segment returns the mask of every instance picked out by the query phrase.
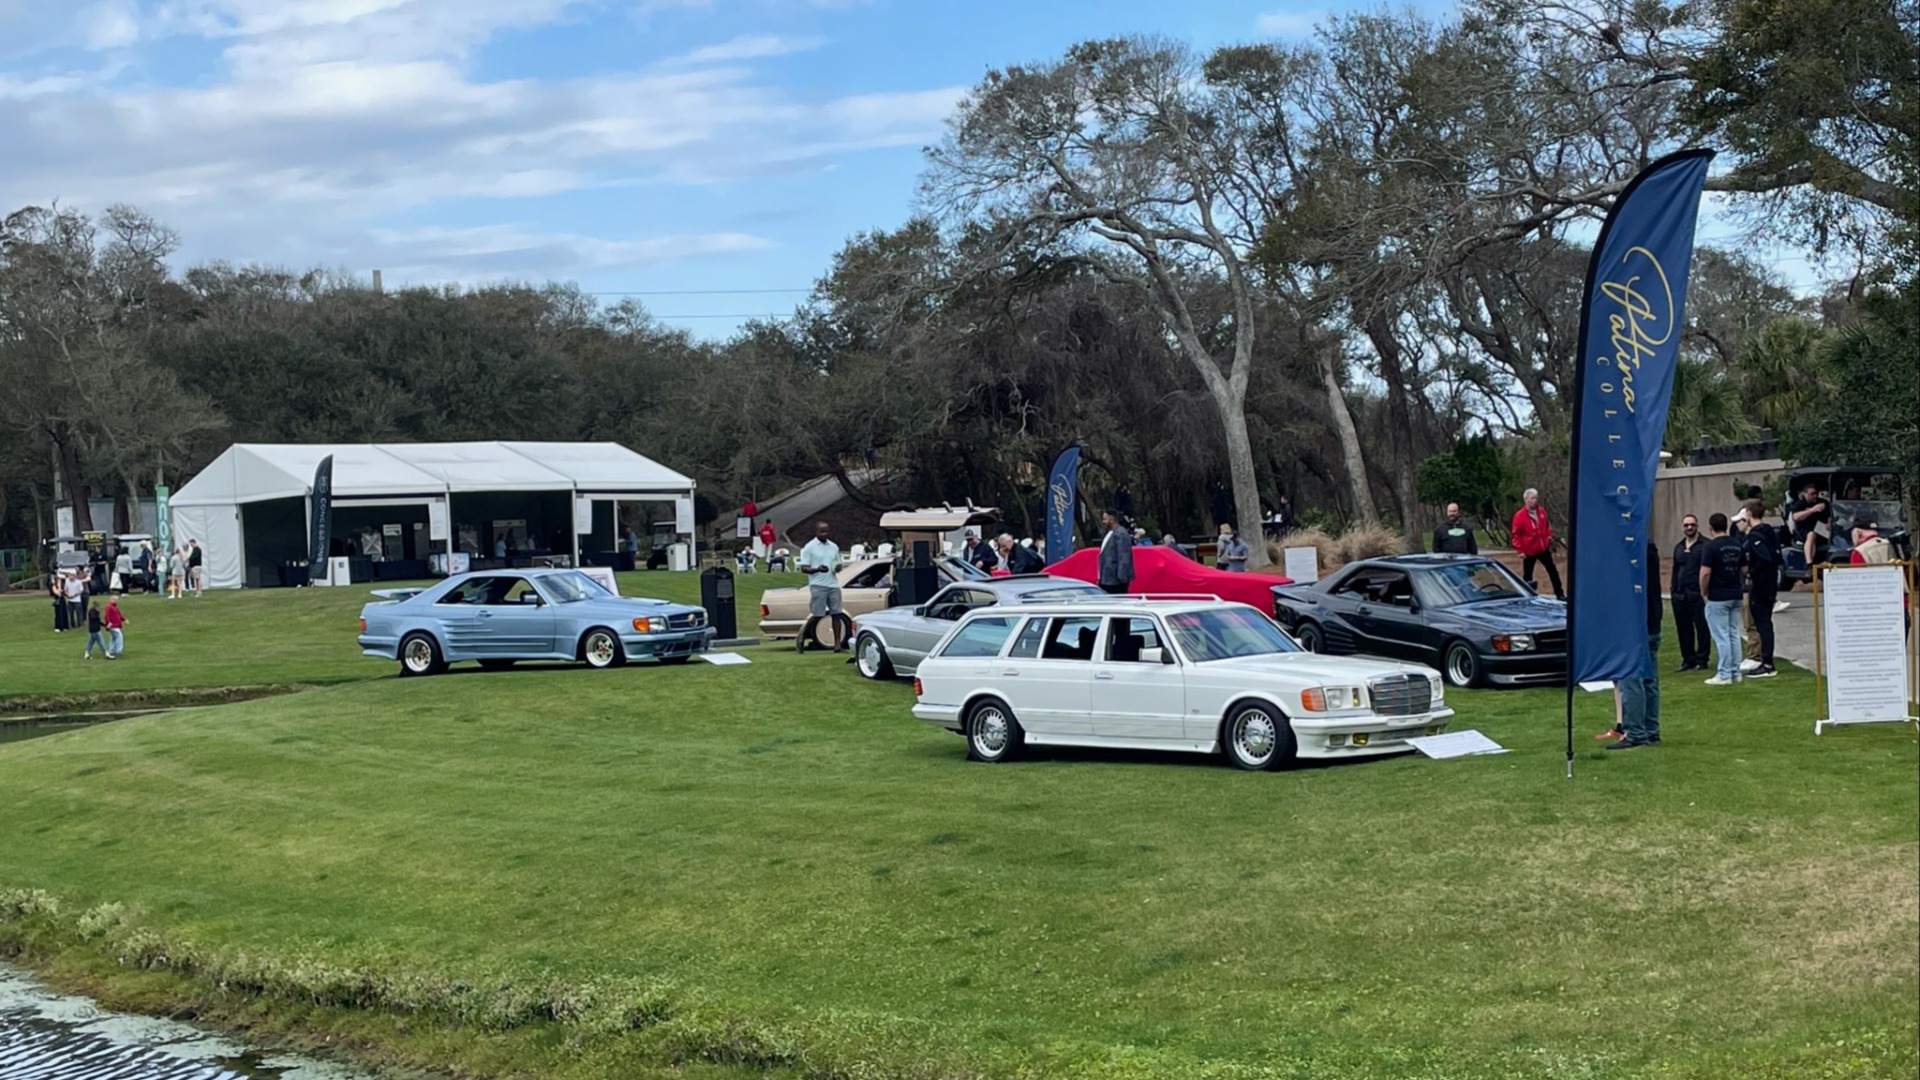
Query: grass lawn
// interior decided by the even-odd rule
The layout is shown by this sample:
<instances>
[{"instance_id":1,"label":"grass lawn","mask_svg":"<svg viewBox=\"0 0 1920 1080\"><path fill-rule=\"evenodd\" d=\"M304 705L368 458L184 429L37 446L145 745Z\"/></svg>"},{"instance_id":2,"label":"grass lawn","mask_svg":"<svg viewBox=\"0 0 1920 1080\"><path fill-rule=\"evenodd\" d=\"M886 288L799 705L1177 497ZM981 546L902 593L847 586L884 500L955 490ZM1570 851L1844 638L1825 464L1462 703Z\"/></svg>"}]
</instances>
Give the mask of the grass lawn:
<instances>
[{"instance_id":1,"label":"grass lawn","mask_svg":"<svg viewBox=\"0 0 1920 1080\"><path fill-rule=\"evenodd\" d=\"M63 906L0 897L0 945L102 994L158 1008L188 1003L238 1022L334 1032L381 1059L527 1077L736 1076L757 1069L812 1076L1603 1077L1913 1077L1920 1026L1920 777L1912 728L1858 727L1812 736L1813 682L1802 672L1722 690L1670 677L1661 748L1607 755L1588 737L1611 719L1610 703L1582 694L1576 779L1563 778L1560 691L1452 694L1461 718L1514 752L1446 763L1407 758L1250 775L1201 759L1071 751L997 768L965 763L960 739L911 719L909 686L864 683L839 658L758 647L750 667L545 668L403 680L350 645L360 590L243 593L133 606L128 659L89 665L42 627L44 604L0 603L1 695L171 685L356 680L290 696L169 713L0 746L0 887L47 889ZM611 986L637 1004L611 1023L592 1004ZM743 632L764 579L741 579ZM692 575L637 575L685 590L698 589ZM487 995L484 1015L457 1003Z\"/></svg>"}]
</instances>

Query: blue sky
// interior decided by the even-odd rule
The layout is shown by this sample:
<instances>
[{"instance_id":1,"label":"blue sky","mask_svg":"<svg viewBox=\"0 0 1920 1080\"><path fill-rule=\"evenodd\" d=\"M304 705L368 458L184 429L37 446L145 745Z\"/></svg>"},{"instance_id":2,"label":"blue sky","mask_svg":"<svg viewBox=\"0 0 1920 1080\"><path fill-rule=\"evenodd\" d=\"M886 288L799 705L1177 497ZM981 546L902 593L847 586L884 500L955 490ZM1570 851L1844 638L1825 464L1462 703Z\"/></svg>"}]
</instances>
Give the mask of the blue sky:
<instances>
[{"instance_id":1,"label":"blue sky","mask_svg":"<svg viewBox=\"0 0 1920 1080\"><path fill-rule=\"evenodd\" d=\"M0 0L0 211L56 199L89 211L120 201L143 206L182 233L181 263L213 259L366 273L381 267L389 284L560 279L601 294L636 292L652 312L702 336L725 336L744 315L790 311L850 235L897 225L913 211L922 147L937 139L954 102L991 67L1055 56L1075 40L1126 33L1161 33L1200 45L1307 34L1328 12L1378 4L1289 4L1281 0L1099 0L924 2L888 0ZM1423 11L1444 15L1452 2L1426 2Z\"/></svg>"}]
</instances>

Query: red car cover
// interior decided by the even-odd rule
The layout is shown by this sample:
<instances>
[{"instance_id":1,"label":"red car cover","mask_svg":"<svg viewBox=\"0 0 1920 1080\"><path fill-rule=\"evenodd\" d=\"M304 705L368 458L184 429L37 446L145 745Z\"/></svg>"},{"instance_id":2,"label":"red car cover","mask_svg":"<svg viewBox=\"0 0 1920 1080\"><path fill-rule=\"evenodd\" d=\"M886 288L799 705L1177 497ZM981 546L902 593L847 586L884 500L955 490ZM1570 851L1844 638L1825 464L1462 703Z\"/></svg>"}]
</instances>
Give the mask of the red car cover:
<instances>
[{"instance_id":1,"label":"red car cover","mask_svg":"<svg viewBox=\"0 0 1920 1080\"><path fill-rule=\"evenodd\" d=\"M1135 576L1129 587L1129 593L1210 595L1247 604L1271 615L1274 609L1273 586L1294 584L1289 577L1251 572L1230 572L1203 565L1169 548L1161 546L1137 546L1133 550ZM1045 568L1048 573L1098 584L1098 548L1089 546Z\"/></svg>"}]
</instances>

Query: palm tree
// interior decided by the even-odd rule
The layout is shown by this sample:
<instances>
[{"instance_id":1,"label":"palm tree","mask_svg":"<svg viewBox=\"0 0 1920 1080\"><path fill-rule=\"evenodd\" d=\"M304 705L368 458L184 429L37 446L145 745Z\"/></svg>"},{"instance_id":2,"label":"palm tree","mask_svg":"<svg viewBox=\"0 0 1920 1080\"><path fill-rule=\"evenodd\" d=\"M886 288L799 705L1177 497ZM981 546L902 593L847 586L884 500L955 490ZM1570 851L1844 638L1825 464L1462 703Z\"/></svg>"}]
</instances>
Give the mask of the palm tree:
<instances>
[{"instance_id":1,"label":"palm tree","mask_svg":"<svg viewBox=\"0 0 1920 1080\"><path fill-rule=\"evenodd\" d=\"M1709 357L1681 357L1677 359L1663 447L1677 456L1696 446L1702 437L1721 443L1751 438L1757 427L1746 414L1739 383L1727 373L1719 362Z\"/></svg>"},{"instance_id":2,"label":"palm tree","mask_svg":"<svg viewBox=\"0 0 1920 1080\"><path fill-rule=\"evenodd\" d=\"M1821 350L1828 347L1831 336L1809 321L1797 318L1782 318L1768 324L1744 346L1734 361L1745 413L1760 425L1777 431L1796 418L1809 414L1828 400L1833 392L1832 364L1827 363Z\"/></svg>"}]
</instances>

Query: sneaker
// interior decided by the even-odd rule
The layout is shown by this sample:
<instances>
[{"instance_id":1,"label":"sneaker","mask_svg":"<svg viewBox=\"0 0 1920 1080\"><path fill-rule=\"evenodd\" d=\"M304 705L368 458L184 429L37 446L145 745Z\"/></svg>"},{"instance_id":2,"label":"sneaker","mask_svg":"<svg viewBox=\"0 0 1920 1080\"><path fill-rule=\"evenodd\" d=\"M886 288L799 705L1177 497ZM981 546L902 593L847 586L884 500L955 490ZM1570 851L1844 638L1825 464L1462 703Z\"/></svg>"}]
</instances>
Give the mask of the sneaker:
<instances>
[{"instance_id":1,"label":"sneaker","mask_svg":"<svg viewBox=\"0 0 1920 1080\"><path fill-rule=\"evenodd\" d=\"M1760 660L1753 658L1748 658L1741 661L1740 670L1741 673L1750 673L1761 667Z\"/></svg>"},{"instance_id":2,"label":"sneaker","mask_svg":"<svg viewBox=\"0 0 1920 1080\"><path fill-rule=\"evenodd\" d=\"M1641 747L1652 745L1652 741L1629 741L1624 738L1618 741L1607 744L1603 749L1610 750L1621 750Z\"/></svg>"},{"instance_id":3,"label":"sneaker","mask_svg":"<svg viewBox=\"0 0 1920 1080\"><path fill-rule=\"evenodd\" d=\"M1792 605L1786 601L1777 601L1773 606L1773 612L1777 614L1790 609Z\"/></svg>"},{"instance_id":4,"label":"sneaker","mask_svg":"<svg viewBox=\"0 0 1920 1080\"><path fill-rule=\"evenodd\" d=\"M1717 674L1714 676L1704 681L1704 685L1713 686L1724 686L1733 685L1735 680L1724 677Z\"/></svg>"},{"instance_id":5,"label":"sneaker","mask_svg":"<svg viewBox=\"0 0 1920 1080\"><path fill-rule=\"evenodd\" d=\"M1777 673L1773 665L1769 664L1764 664L1759 666L1753 671L1749 673L1748 677L1755 678L1763 678L1774 677Z\"/></svg>"}]
</instances>

